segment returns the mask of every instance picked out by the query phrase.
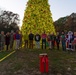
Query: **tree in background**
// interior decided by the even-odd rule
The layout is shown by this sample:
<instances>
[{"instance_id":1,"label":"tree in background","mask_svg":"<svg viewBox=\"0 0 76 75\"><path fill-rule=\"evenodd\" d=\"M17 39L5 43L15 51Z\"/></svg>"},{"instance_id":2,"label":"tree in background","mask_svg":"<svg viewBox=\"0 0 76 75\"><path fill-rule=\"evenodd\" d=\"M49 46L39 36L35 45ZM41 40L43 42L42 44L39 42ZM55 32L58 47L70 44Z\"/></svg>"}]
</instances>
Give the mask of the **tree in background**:
<instances>
[{"instance_id":1,"label":"tree in background","mask_svg":"<svg viewBox=\"0 0 76 75\"><path fill-rule=\"evenodd\" d=\"M18 25L20 20L19 19L19 15L14 13L10 11L2 10L0 10L0 32L3 31L5 31L5 33L9 31L10 32L12 30L17 31L15 30L19 29L19 26Z\"/></svg>"},{"instance_id":2,"label":"tree in background","mask_svg":"<svg viewBox=\"0 0 76 75\"><path fill-rule=\"evenodd\" d=\"M70 31L75 32L76 30L76 13L71 13L73 14L63 17L59 18L58 20L54 22L55 27L56 31L62 32L63 31L68 31L66 32Z\"/></svg>"},{"instance_id":3,"label":"tree in background","mask_svg":"<svg viewBox=\"0 0 76 75\"><path fill-rule=\"evenodd\" d=\"M23 23L21 29L23 34L25 34L25 32L29 32L28 33L31 31L34 33L39 32L37 33L42 33L44 30L46 33L50 32L54 32L55 34L55 29L53 23L51 10L50 12L50 5L48 4L48 0L30 0L27 2L27 6L26 9L24 13Z\"/></svg>"},{"instance_id":4,"label":"tree in background","mask_svg":"<svg viewBox=\"0 0 76 75\"><path fill-rule=\"evenodd\" d=\"M66 21L68 16L64 17L62 17L58 19L58 20L54 22L55 28L57 32L61 32L65 30L66 27L65 26Z\"/></svg>"}]
</instances>

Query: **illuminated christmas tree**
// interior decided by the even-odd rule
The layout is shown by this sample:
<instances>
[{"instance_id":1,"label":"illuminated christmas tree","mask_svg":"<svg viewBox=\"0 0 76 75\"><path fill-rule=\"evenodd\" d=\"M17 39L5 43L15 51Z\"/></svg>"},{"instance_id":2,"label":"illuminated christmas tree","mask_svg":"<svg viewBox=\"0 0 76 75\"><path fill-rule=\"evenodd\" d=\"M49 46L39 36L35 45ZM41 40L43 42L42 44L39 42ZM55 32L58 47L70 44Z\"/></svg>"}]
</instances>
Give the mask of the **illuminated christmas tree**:
<instances>
[{"instance_id":1,"label":"illuminated christmas tree","mask_svg":"<svg viewBox=\"0 0 76 75\"><path fill-rule=\"evenodd\" d=\"M27 2L27 6L26 9L24 13L23 23L21 29L23 34L27 33L26 32L30 33L31 30L33 33L37 33L37 32L41 34L44 30L46 33L51 32L49 33L54 32L55 34L55 29L53 24L52 15L50 9L50 5L48 4L48 0L30 0Z\"/></svg>"}]
</instances>

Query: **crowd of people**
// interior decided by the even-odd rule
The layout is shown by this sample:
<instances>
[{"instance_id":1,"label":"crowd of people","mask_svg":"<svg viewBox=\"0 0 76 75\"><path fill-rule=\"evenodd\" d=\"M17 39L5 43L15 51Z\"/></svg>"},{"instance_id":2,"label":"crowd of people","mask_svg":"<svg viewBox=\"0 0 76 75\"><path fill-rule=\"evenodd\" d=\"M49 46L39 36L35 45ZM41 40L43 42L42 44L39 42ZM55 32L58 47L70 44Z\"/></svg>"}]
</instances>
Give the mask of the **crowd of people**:
<instances>
[{"instance_id":1,"label":"crowd of people","mask_svg":"<svg viewBox=\"0 0 76 75\"><path fill-rule=\"evenodd\" d=\"M56 48L58 51L60 48L61 47L63 51L70 50L75 50L76 48L76 32L72 33L74 32L70 31L66 34L63 32L61 34L58 32L57 31L56 36L54 33L50 33L50 31L47 35L45 31L40 35L39 33L33 34L31 30L30 34L29 34L26 32L23 36L22 34L18 29L16 32L12 31L9 33L8 31L5 36L4 34L4 31L1 31L0 38L0 50L4 50L4 48L7 50L11 49L10 50L16 49L17 50L23 46L24 44L24 48L27 49L27 48L32 49L34 48L39 49L44 49L48 48L48 49L52 50Z\"/></svg>"},{"instance_id":2,"label":"crowd of people","mask_svg":"<svg viewBox=\"0 0 76 75\"><path fill-rule=\"evenodd\" d=\"M41 35L37 33L37 34L34 35L31 31L29 35L26 34L25 36L27 36L27 38L25 38L25 46L27 49L28 46L28 42L29 44L29 48L33 48L33 41L35 41L35 47L39 49L42 48L42 49L46 49L47 45L50 50L57 48L55 49L59 50L62 45L62 49L63 51L70 50L75 50L76 48L76 32L72 33L74 32L69 31L66 35L63 31L61 34L58 32L57 31L56 35L53 33L46 34L45 32L42 34ZM28 41L29 39L29 43Z\"/></svg>"},{"instance_id":3,"label":"crowd of people","mask_svg":"<svg viewBox=\"0 0 76 75\"><path fill-rule=\"evenodd\" d=\"M21 47L22 43L22 34L21 32L20 34L18 29L15 34L14 31L11 31L11 33L7 32L5 36L4 31L1 31L0 38L0 49L1 51L5 49L7 50L11 49L10 50L16 49L20 49L18 48Z\"/></svg>"}]
</instances>

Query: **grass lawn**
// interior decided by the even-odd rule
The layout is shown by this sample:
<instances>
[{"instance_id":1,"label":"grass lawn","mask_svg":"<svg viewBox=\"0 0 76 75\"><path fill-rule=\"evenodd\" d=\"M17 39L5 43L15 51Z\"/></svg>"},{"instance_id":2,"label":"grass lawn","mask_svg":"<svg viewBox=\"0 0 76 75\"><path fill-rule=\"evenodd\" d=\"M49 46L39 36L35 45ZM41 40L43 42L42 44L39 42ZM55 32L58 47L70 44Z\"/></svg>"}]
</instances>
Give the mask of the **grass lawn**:
<instances>
[{"instance_id":1,"label":"grass lawn","mask_svg":"<svg viewBox=\"0 0 76 75\"><path fill-rule=\"evenodd\" d=\"M35 50L37 49L31 50L30 49L24 50L26 49L22 49L18 51L17 51L13 54L10 56L5 60L0 63L0 75L41 75L40 71L39 70L39 54L43 53L47 53L48 54L49 62L49 74L47 75L76 75L76 52L67 52L69 51L64 52L60 50L59 51L57 50Z\"/></svg>"},{"instance_id":2,"label":"grass lawn","mask_svg":"<svg viewBox=\"0 0 76 75\"><path fill-rule=\"evenodd\" d=\"M1 51L0 54L0 60L4 57L8 55L8 54L12 52L13 51Z\"/></svg>"}]
</instances>

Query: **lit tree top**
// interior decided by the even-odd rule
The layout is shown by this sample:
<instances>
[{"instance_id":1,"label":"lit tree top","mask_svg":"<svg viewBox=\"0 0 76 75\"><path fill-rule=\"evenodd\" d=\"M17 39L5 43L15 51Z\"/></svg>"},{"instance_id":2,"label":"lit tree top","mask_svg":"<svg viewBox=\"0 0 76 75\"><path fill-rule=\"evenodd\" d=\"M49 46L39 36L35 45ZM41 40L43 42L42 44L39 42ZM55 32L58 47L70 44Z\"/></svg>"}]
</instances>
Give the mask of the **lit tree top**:
<instances>
[{"instance_id":1,"label":"lit tree top","mask_svg":"<svg viewBox=\"0 0 76 75\"><path fill-rule=\"evenodd\" d=\"M48 0L30 0L27 2L27 6L26 9L24 13L24 19L23 20L22 31L24 35L26 31L27 32L29 33L31 31L34 33L38 32L41 33L44 31L46 31L46 33L50 32L54 32L55 34L55 29L53 24L52 15L50 9L50 7L48 3Z\"/></svg>"}]
</instances>

